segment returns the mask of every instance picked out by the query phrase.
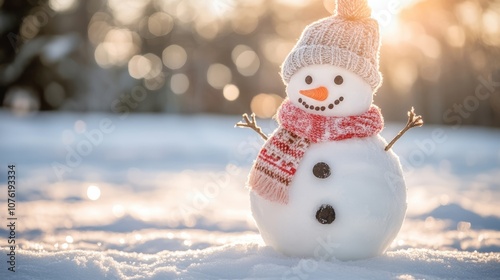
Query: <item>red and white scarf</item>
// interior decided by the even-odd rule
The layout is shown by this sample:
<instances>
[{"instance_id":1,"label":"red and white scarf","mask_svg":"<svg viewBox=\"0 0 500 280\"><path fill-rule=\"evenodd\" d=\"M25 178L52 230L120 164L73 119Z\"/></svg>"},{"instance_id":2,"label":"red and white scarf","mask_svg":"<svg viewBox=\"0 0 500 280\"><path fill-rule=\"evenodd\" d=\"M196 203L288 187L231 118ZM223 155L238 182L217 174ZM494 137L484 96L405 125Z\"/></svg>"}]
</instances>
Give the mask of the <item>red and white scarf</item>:
<instances>
[{"instance_id":1,"label":"red and white scarf","mask_svg":"<svg viewBox=\"0 0 500 280\"><path fill-rule=\"evenodd\" d=\"M380 110L377 106L372 105L368 111L359 116L339 117L328 117L312 114L301 109L292 104L289 100L285 100L279 109L277 115L280 126L266 142L260 152L249 175L249 186L258 194L266 199L284 204L288 204L288 196L289 186L300 163L310 144L329 141L339 141L344 139L369 137L377 134L383 129L384 123Z\"/></svg>"}]
</instances>

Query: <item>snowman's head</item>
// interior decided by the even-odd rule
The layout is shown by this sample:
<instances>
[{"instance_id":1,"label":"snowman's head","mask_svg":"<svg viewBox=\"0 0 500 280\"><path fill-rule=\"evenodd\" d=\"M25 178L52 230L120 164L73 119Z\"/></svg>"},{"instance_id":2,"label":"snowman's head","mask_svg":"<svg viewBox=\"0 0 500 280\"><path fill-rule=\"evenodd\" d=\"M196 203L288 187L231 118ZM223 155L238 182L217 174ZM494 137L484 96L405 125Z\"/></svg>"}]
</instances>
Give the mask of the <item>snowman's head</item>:
<instances>
[{"instance_id":1,"label":"snowman's head","mask_svg":"<svg viewBox=\"0 0 500 280\"><path fill-rule=\"evenodd\" d=\"M296 106L310 113L325 116L333 116L337 117L354 116L362 114L369 110L373 100L373 91L370 85L362 78L356 74L350 71L340 67L326 64L320 65L311 65L300 69L291 77L286 89L287 95L292 103Z\"/></svg>"}]
</instances>

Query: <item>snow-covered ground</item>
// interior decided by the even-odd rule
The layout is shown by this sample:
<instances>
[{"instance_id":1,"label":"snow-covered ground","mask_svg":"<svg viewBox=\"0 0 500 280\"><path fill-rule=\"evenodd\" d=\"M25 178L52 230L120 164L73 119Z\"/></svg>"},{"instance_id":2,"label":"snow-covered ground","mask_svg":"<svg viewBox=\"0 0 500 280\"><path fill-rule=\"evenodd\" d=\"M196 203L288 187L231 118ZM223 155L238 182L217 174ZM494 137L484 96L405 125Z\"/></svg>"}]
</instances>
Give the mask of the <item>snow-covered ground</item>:
<instances>
[{"instance_id":1,"label":"snow-covered ground","mask_svg":"<svg viewBox=\"0 0 500 280\"><path fill-rule=\"evenodd\" d=\"M409 209L402 230L386 254L372 259L348 262L311 260L285 257L263 244L251 216L247 190L244 185L250 166L262 142L253 131L232 128L240 117L151 115L55 114L48 113L22 117L16 117L7 112L0 112L0 244L0 279L328 279L500 279L500 131L482 128L461 127L457 129L430 125L412 130L394 145L394 149L402 158L407 180ZM16 165L16 273L8 271L8 243L7 167L10 163ZM402 124L388 124L382 135L389 139L401 128ZM264 130L270 132L276 127L273 120L260 120Z\"/></svg>"}]
</instances>

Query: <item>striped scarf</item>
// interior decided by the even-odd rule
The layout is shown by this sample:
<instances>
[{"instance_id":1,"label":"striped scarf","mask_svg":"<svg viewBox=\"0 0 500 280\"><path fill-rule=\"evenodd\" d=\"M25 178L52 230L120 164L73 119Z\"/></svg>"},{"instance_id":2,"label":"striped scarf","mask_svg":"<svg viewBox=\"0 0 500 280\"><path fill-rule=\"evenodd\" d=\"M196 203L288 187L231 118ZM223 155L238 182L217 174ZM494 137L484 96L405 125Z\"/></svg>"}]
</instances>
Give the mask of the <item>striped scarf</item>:
<instances>
[{"instance_id":1,"label":"striped scarf","mask_svg":"<svg viewBox=\"0 0 500 280\"><path fill-rule=\"evenodd\" d=\"M288 194L289 186L298 167L300 162L311 143L316 143L330 141L339 141L344 139L369 137L378 134L382 129L384 124L380 109L373 104L368 111L359 116L339 117L328 117L312 114L301 109L292 104L289 100L285 100L278 110L278 121L280 125L273 135L269 138L260 151L249 175L248 185L255 192L266 199L284 204L288 204Z\"/></svg>"}]
</instances>

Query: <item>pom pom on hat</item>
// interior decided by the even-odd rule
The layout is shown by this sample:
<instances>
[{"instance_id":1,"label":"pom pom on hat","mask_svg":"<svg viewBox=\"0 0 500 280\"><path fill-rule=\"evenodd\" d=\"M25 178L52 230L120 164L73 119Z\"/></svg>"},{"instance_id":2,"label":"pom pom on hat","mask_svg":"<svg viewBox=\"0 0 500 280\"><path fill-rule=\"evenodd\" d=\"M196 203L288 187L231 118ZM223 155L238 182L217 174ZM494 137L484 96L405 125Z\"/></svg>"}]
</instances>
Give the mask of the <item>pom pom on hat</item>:
<instances>
[{"instance_id":1,"label":"pom pom on hat","mask_svg":"<svg viewBox=\"0 0 500 280\"><path fill-rule=\"evenodd\" d=\"M342 17L348 20L354 20L368 18L371 16L371 10L368 5L367 0L338 0L337 11L338 16Z\"/></svg>"}]
</instances>

